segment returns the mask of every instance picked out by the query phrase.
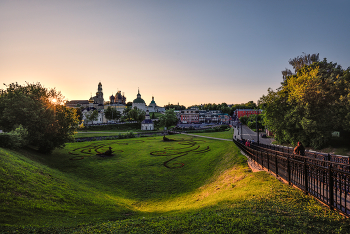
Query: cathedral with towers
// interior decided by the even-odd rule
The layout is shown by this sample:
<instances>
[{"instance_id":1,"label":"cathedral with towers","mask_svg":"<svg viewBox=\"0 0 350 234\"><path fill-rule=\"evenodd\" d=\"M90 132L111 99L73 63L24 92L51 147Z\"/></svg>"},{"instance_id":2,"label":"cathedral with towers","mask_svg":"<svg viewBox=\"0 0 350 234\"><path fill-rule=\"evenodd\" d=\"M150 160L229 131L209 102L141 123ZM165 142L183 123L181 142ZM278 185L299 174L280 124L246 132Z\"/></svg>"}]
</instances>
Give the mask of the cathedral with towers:
<instances>
[{"instance_id":1,"label":"cathedral with towers","mask_svg":"<svg viewBox=\"0 0 350 234\"><path fill-rule=\"evenodd\" d=\"M67 101L66 104L67 107L79 107L83 108L83 113L88 112L92 110L97 110L99 113L98 121L95 123L103 123L108 122L104 115L104 112L108 107L113 108L123 114L123 111L127 108L126 103L126 98L124 94L120 90L114 96L113 94L109 97L109 101L105 102L103 95L102 83L99 81L96 96L91 96L89 100L75 100ZM153 112L165 112L165 108L157 106L154 100L154 98L152 95L152 100L148 106L147 106L145 101L141 97L140 92L138 88L138 93L132 103L132 108L136 108L144 111Z\"/></svg>"}]
</instances>

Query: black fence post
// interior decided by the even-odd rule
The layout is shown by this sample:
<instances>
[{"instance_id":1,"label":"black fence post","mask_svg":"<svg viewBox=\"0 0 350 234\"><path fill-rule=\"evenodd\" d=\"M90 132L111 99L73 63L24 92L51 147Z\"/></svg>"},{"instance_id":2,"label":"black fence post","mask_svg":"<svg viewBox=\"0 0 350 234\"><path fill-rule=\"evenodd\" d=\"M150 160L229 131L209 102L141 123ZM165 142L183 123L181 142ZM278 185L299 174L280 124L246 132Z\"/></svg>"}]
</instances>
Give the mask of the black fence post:
<instances>
[{"instance_id":1,"label":"black fence post","mask_svg":"<svg viewBox=\"0 0 350 234\"><path fill-rule=\"evenodd\" d=\"M267 153L267 167L268 171L270 171L270 167L269 158L269 153Z\"/></svg>"},{"instance_id":2,"label":"black fence post","mask_svg":"<svg viewBox=\"0 0 350 234\"><path fill-rule=\"evenodd\" d=\"M278 165L277 154L277 150L275 153L275 169L276 175L278 178Z\"/></svg>"},{"instance_id":3,"label":"black fence post","mask_svg":"<svg viewBox=\"0 0 350 234\"><path fill-rule=\"evenodd\" d=\"M305 157L304 162L304 190L305 194L308 194L308 174L307 165L307 161Z\"/></svg>"},{"instance_id":4,"label":"black fence post","mask_svg":"<svg viewBox=\"0 0 350 234\"><path fill-rule=\"evenodd\" d=\"M290 157L291 156L287 155L287 170L288 180L288 184L291 185L291 177L290 162Z\"/></svg>"},{"instance_id":5,"label":"black fence post","mask_svg":"<svg viewBox=\"0 0 350 234\"><path fill-rule=\"evenodd\" d=\"M334 206L334 184L332 168L332 164L330 162L329 165L328 169L329 183L329 205L332 210Z\"/></svg>"}]
</instances>

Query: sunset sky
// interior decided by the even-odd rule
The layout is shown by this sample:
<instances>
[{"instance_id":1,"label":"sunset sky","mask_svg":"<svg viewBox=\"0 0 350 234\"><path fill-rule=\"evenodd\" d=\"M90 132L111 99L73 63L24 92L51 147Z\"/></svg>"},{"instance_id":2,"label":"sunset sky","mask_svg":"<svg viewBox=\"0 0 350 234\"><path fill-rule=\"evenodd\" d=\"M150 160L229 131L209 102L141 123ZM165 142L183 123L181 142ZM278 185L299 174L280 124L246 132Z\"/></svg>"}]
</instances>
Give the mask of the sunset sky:
<instances>
[{"instance_id":1,"label":"sunset sky","mask_svg":"<svg viewBox=\"0 0 350 234\"><path fill-rule=\"evenodd\" d=\"M98 83L102 82L105 101L112 94L120 90L125 93L128 102L135 99L139 87L143 99L149 104L153 95L157 104L161 106L171 103L179 103L186 106L204 103L225 103L232 104L258 100L270 88L278 88L282 79L281 71L286 68L293 69L288 63L289 59L305 53L319 53L321 59L326 58L341 65L345 69L350 66L350 0L319 1L301 0L286 1L276 0L213 1L197 0L156 1L152 0L111 1L107 0L91 1L68 1L0 0L0 89L6 88L3 84L33 82L39 82L49 88L56 87L68 100L87 99L96 92Z\"/></svg>"}]
</instances>

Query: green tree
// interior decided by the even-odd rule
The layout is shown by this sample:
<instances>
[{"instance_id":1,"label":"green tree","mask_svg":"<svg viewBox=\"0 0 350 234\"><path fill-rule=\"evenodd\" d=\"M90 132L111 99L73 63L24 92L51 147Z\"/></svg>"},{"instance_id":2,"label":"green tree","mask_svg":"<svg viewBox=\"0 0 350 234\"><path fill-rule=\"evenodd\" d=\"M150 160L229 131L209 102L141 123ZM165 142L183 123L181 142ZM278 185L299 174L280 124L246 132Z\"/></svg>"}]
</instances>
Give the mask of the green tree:
<instances>
[{"instance_id":1,"label":"green tree","mask_svg":"<svg viewBox=\"0 0 350 234\"><path fill-rule=\"evenodd\" d=\"M166 110L164 115L160 116L159 121L159 125L165 127L169 128L170 126L175 125L177 124L178 120L176 116L175 110L173 109L169 109L167 110Z\"/></svg>"},{"instance_id":2,"label":"green tree","mask_svg":"<svg viewBox=\"0 0 350 234\"><path fill-rule=\"evenodd\" d=\"M246 116L241 116L239 119L239 120L242 124L247 125L248 121L248 117Z\"/></svg>"},{"instance_id":3,"label":"green tree","mask_svg":"<svg viewBox=\"0 0 350 234\"><path fill-rule=\"evenodd\" d=\"M262 114L256 115L252 114L254 115L250 115L247 121L247 126L252 129L256 129L256 124L258 121L258 127L259 129L263 128L264 124L263 116Z\"/></svg>"},{"instance_id":4,"label":"green tree","mask_svg":"<svg viewBox=\"0 0 350 234\"><path fill-rule=\"evenodd\" d=\"M115 108L111 108L109 105L108 107L105 111L104 113L105 117L109 120L116 120L120 119L121 115L119 111L118 112Z\"/></svg>"},{"instance_id":5,"label":"green tree","mask_svg":"<svg viewBox=\"0 0 350 234\"><path fill-rule=\"evenodd\" d=\"M224 113L226 113L230 115L231 109L230 108L226 106L227 107L223 106L221 108L221 112Z\"/></svg>"},{"instance_id":6,"label":"green tree","mask_svg":"<svg viewBox=\"0 0 350 234\"><path fill-rule=\"evenodd\" d=\"M178 105L171 104L167 104L169 105L165 105L164 107L166 110L171 109L180 110L184 110L187 108L185 106L177 104Z\"/></svg>"},{"instance_id":7,"label":"green tree","mask_svg":"<svg viewBox=\"0 0 350 234\"><path fill-rule=\"evenodd\" d=\"M83 115L82 110L85 108L79 107L74 108L76 109L76 114L79 121L80 123L83 119Z\"/></svg>"},{"instance_id":8,"label":"green tree","mask_svg":"<svg viewBox=\"0 0 350 234\"><path fill-rule=\"evenodd\" d=\"M289 64L292 65L296 73L297 72L302 68L302 67L311 65L312 63L320 61L319 60L319 53L317 54L307 54L303 53L303 55L297 57L289 60ZM289 73L287 70L285 71L288 73ZM283 72L282 73L283 75Z\"/></svg>"},{"instance_id":9,"label":"green tree","mask_svg":"<svg viewBox=\"0 0 350 234\"><path fill-rule=\"evenodd\" d=\"M63 98L62 94L54 89L49 89L45 88L39 83L27 83L24 85L20 85L16 83L11 84L6 86L6 89L0 91L0 128L8 132L16 129L20 124L28 133L28 137L27 142L42 152L47 153L51 152L54 148L63 146L67 142L73 140L74 132L77 126L78 120L75 108L68 108L63 105Z\"/></svg>"},{"instance_id":10,"label":"green tree","mask_svg":"<svg viewBox=\"0 0 350 234\"><path fill-rule=\"evenodd\" d=\"M288 76L291 76L292 74L292 73L290 69L284 68L286 69L282 71L283 80L286 80Z\"/></svg>"},{"instance_id":11,"label":"green tree","mask_svg":"<svg viewBox=\"0 0 350 234\"><path fill-rule=\"evenodd\" d=\"M128 118L133 119L133 120L139 122L137 123L141 123L145 118L145 114L146 115L145 111L139 109L135 107L129 111L127 115L128 115Z\"/></svg>"},{"instance_id":12,"label":"green tree","mask_svg":"<svg viewBox=\"0 0 350 234\"><path fill-rule=\"evenodd\" d=\"M129 111L132 109L131 106L127 106L123 111L123 116L127 116Z\"/></svg>"},{"instance_id":13,"label":"green tree","mask_svg":"<svg viewBox=\"0 0 350 234\"><path fill-rule=\"evenodd\" d=\"M88 122L91 121L93 125L93 121L99 120L98 119L98 112L95 108L95 110L89 110L89 111L85 113L85 116Z\"/></svg>"},{"instance_id":14,"label":"green tree","mask_svg":"<svg viewBox=\"0 0 350 234\"><path fill-rule=\"evenodd\" d=\"M265 106L266 122L270 130L274 132L276 140L282 143L287 142L295 145L298 141L302 141L306 146L311 146L316 149L321 147L328 143L331 137L331 131L348 130L350 124L348 115L349 105L350 82L349 68L345 71L335 63L328 63L326 59L321 62L314 62L299 69L297 74L288 77L276 91L269 89L267 95L261 98L261 103Z\"/></svg>"}]
</instances>

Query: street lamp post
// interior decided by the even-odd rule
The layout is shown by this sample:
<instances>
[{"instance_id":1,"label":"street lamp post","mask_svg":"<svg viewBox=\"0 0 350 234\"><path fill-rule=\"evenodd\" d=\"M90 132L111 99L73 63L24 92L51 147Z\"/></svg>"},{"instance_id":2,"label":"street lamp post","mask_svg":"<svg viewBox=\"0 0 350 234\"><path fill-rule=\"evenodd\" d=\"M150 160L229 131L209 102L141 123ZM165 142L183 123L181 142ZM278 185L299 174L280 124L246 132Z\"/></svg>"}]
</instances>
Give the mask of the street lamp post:
<instances>
[{"instance_id":1,"label":"street lamp post","mask_svg":"<svg viewBox=\"0 0 350 234\"><path fill-rule=\"evenodd\" d=\"M242 126L244 124L240 123L241 127L241 139L243 139L242 136L243 135Z\"/></svg>"}]
</instances>

